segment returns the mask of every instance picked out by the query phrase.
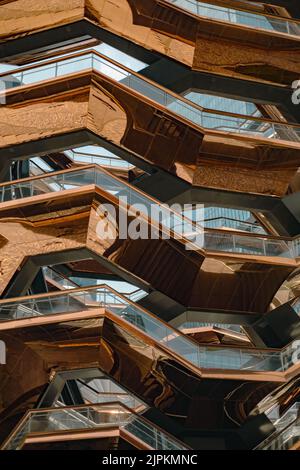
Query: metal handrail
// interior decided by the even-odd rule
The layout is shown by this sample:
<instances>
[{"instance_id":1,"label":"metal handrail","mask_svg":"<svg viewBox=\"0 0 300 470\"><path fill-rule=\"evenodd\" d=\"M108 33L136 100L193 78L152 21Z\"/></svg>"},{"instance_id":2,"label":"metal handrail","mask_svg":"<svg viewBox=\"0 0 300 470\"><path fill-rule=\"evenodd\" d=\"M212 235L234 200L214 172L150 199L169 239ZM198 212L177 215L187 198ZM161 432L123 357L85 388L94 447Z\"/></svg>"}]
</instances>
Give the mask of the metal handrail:
<instances>
[{"instance_id":1,"label":"metal handrail","mask_svg":"<svg viewBox=\"0 0 300 470\"><path fill-rule=\"evenodd\" d=\"M177 10L183 11L194 17L207 18L216 21L224 22L239 26L242 26L246 28L257 29L261 31L278 35L291 36L296 37L300 36L296 34L292 34L290 24L293 23L300 27L300 21L293 18L288 19L280 16L272 15L271 14L242 8L239 6L224 6L212 4L210 0L207 2L201 2L201 0L185 0L185 2L195 6L200 5L203 3L208 3L212 6L202 5L206 8L213 11L222 12L227 9L230 16L231 11L240 13L240 16L251 17L251 14L253 17L257 16L272 21L276 21L286 26L287 32L270 29L255 25L251 26L252 25L231 21L230 19L222 18L214 18L214 17L192 11L181 4L175 3L179 0L157 0L161 3L170 5Z\"/></svg>"},{"instance_id":2,"label":"metal handrail","mask_svg":"<svg viewBox=\"0 0 300 470\"><path fill-rule=\"evenodd\" d=\"M3 450L8 449L10 444L13 442L26 426L35 415L43 415L62 412L63 413L74 412L79 414L84 410L92 410L95 412L99 411L100 412L104 409L111 409L114 407L127 413L127 418L126 422L112 423L103 423L107 426L113 426L117 424L123 426L130 420L135 419L142 421L151 429L162 434L170 441L177 445L181 450L189 448L167 432L151 422L146 418L138 414L133 410L122 403L116 401L113 402L89 405L84 404L84 405L58 407L52 408L46 408L35 410L28 410L22 419L3 444L1 448ZM29 431L25 434L25 438L30 435L35 436L33 435L39 436L42 434L48 434L48 431L34 433ZM25 444L24 436L20 435L24 438L17 444L17 448L19 448L21 444ZM93 420L89 420L92 428L97 427L96 424Z\"/></svg>"},{"instance_id":3,"label":"metal handrail","mask_svg":"<svg viewBox=\"0 0 300 470\"><path fill-rule=\"evenodd\" d=\"M58 291L34 295L5 299L0 299L0 309L5 305L18 304L22 305L22 302L33 300L37 301L49 298L66 296L71 297L75 294L83 293L88 292L86 293L101 291L106 291L119 299L125 305L127 304L135 309L139 310L147 316L160 323L162 327L164 327L172 332L171 334L177 335L187 338L181 331L173 327L173 326L138 304L138 305L111 287L103 283L102 285L92 286L61 291ZM255 348L255 351L252 347L246 348L242 348L243 351L249 351L249 353L258 352L258 353L273 352L281 352L289 349L293 342L281 349L277 348ZM242 349L237 346L217 345L209 346L210 349ZM199 343L193 338L189 337L187 341L199 347ZM101 303L99 303L99 307L101 307ZM22 319L16 321L22 321Z\"/></svg>"},{"instance_id":4,"label":"metal handrail","mask_svg":"<svg viewBox=\"0 0 300 470\"><path fill-rule=\"evenodd\" d=\"M278 121L270 118L262 117L261 118L250 115L245 115L237 113L227 112L205 108L200 105L189 100L183 96L176 93L146 77L141 74L136 72L131 69L107 56L104 55L93 49L86 50L66 55L56 58L44 61L41 63L35 63L28 66L21 67L10 72L4 72L0 74L0 79L6 77L10 77L15 73L20 73L54 64L58 64L74 58L78 58L89 55L93 55L107 62L120 69L122 69L127 73L149 84L153 87L159 89L164 93L173 97L177 101L183 102L188 105L204 113L229 117L233 117L251 121L262 122L269 124L276 124L293 128L300 128L300 124L296 123L291 123L284 121ZM21 85L12 88L1 93L7 94L9 92L16 92L20 87L28 85ZM128 87L126 84L118 82L121 86ZM76 72L72 72L64 75L72 75ZM100 75L102 73L97 71Z\"/></svg>"},{"instance_id":5,"label":"metal handrail","mask_svg":"<svg viewBox=\"0 0 300 470\"><path fill-rule=\"evenodd\" d=\"M285 426L285 427L278 429L264 440L257 446L256 445L255 450L264 450L268 449L269 446L273 444L277 441L281 439L280 438L288 429L300 426L300 418L299 411L298 414L294 417L296 418ZM297 407L298 411L299 409L299 403L296 403ZM300 429L299 431L299 440L300 438ZM287 414L289 411L288 409ZM284 417L283 415L282 420Z\"/></svg>"},{"instance_id":6,"label":"metal handrail","mask_svg":"<svg viewBox=\"0 0 300 470\"><path fill-rule=\"evenodd\" d=\"M138 194L150 201L157 206L166 207L161 202L137 188L132 186L127 182L116 176L111 174L110 172L98 165L95 164L91 165L87 165L83 166L79 169L77 168L62 170L48 174L39 175L18 180L6 182L0 184L0 189L11 186L17 186L23 183L39 180L52 179L60 175L82 172L86 170L95 170L107 175L115 181L120 183L128 188L128 190ZM247 232L247 233L239 231L215 228L204 228L198 223L181 214L170 209L166 206L169 212L180 218L184 222L205 233L217 233L221 235L226 235L236 236L240 238L249 238L264 240L270 240L288 242L292 242L299 239L299 236L290 237L286 237L270 234L263 234ZM109 194L109 196L112 200L117 198ZM22 200L26 200L26 197L22 197ZM28 197L34 197L33 195ZM1 210L1 203L0 208Z\"/></svg>"}]
</instances>

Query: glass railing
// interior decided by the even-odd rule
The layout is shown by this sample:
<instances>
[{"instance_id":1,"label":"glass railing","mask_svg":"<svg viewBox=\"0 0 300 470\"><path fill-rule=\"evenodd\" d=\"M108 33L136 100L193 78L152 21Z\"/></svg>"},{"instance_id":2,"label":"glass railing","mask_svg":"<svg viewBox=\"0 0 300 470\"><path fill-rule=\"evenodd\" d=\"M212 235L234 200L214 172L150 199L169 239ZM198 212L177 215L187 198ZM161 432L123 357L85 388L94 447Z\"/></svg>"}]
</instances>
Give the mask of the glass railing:
<instances>
[{"instance_id":1,"label":"glass railing","mask_svg":"<svg viewBox=\"0 0 300 470\"><path fill-rule=\"evenodd\" d=\"M64 276L60 273L54 269L47 267L43 267L43 272L47 279L56 283L59 284L61 289L71 289L93 285L95 284L95 280L91 279L89 284L86 283L87 277L83 278L77 277L76 279L76 283L72 280ZM128 292L123 291L118 289L118 292L133 302L137 302L141 299L147 295L147 292L141 289L138 289ZM97 282L97 284L104 284L101 282Z\"/></svg>"},{"instance_id":2,"label":"glass railing","mask_svg":"<svg viewBox=\"0 0 300 470\"><path fill-rule=\"evenodd\" d=\"M239 231L252 233L267 234L263 227L257 224L250 222L244 221L223 216L219 217L209 218L202 220L197 220L197 223L205 227L210 228L227 228Z\"/></svg>"},{"instance_id":3,"label":"glass railing","mask_svg":"<svg viewBox=\"0 0 300 470\"><path fill-rule=\"evenodd\" d=\"M292 306L295 312L300 316L300 297L298 298L293 302L295 303L292 303Z\"/></svg>"},{"instance_id":4,"label":"glass railing","mask_svg":"<svg viewBox=\"0 0 300 470\"><path fill-rule=\"evenodd\" d=\"M300 36L300 23L295 21L273 16L266 15L223 7L195 0L165 0L165 1L190 12L197 15L217 20L225 21L257 29L261 29L271 31L276 33L280 33L297 36Z\"/></svg>"},{"instance_id":5,"label":"glass railing","mask_svg":"<svg viewBox=\"0 0 300 470\"><path fill-rule=\"evenodd\" d=\"M110 78L124 85L163 106L200 127L212 129L224 132L235 133L259 137L266 139L278 139L293 142L300 142L300 127L282 123L275 123L269 120L240 115L228 115L224 112L205 109L194 103L161 87L126 68L112 61L96 52L86 52L81 54L72 55L54 62L50 61L43 65L37 65L21 69L8 75L0 75L0 79L5 80L9 89L10 83L20 86L31 84L69 74L86 70L93 69Z\"/></svg>"},{"instance_id":6,"label":"glass railing","mask_svg":"<svg viewBox=\"0 0 300 470\"><path fill-rule=\"evenodd\" d=\"M69 279L56 271L55 270L48 267L42 267L43 273L46 278L46 280L49 280L60 285L62 289L71 289L78 288L79 286Z\"/></svg>"},{"instance_id":7,"label":"glass railing","mask_svg":"<svg viewBox=\"0 0 300 470\"><path fill-rule=\"evenodd\" d=\"M130 409L123 405L118 403L102 403L97 405L58 408L54 408L50 410L35 410L28 413L26 418L11 436L1 449L4 450L20 450L24 444L26 438L33 436L37 436L41 437L46 434L58 432L61 433L73 431L78 431L91 430L101 428L118 427L129 433L152 449L155 450L183 450L187 449L184 445L142 417L133 413Z\"/></svg>"},{"instance_id":8,"label":"glass railing","mask_svg":"<svg viewBox=\"0 0 300 470\"><path fill-rule=\"evenodd\" d=\"M146 296L147 296L147 292L141 289L137 289L131 292L121 292L121 294L133 302L137 302Z\"/></svg>"},{"instance_id":9,"label":"glass railing","mask_svg":"<svg viewBox=\"0 0 300 470\"><path fill-rule=\"evenodd\" d=\"M117 402L123 404L129 408L135 410L139 407L143 406L144 409L145 407L144 403L133 396L127 393L123 392L101 392L97 390L90 385L83 382L77 379L77 384L83 399L86 404L95 404Z\"/></svg>"},{"instance_id":10,"label":"glass railing","mask_svg":"<svg viewBox=\"0 0 300 470\"><path fill-rule=\"evenodd\" d=\"M300 417L295 423L294 423L289 426L284 430L275 438L270 442L267 443L262 447L257 448L257 450L289 450L294 446L298 444L299 446L300 438Z\"/></svg>"},{"instance_id":11,"label":"glass railing","mask_svg":"<svg viewBox=\"0 0 300 470\"><path fill-rule=\"evenodd\" d=\"M206 251L223 251L229 253L235 253L259 256L265 256L289 258L295 258L299 256L300 252L300 240L285 240L262 236L254 234L251 236L243 234L232 234L224 230L209 231L205 228L204 233L204 241L203 246Z\"/></svg>"},{"instance_id":12,"label":"glass railing","mask_svg":"<svg viewBox=\"0 0 300 470\"><path fill-rule=\"evenodd\" d=\"M300 415L300 403L296 402L282 414L281 412L282 406L280 403L275 405L269 410L266 413L268 419L272 422L276 429L276 431L281 431L294 422Z\"/></svg>"},{"instance_id":13,"label":"glass railing","mask_svg":"<svg viewBox=\"0 0 300 470\"><path fill-rule=\"evenodd\" d=\"M224 347L202 346L161 320L106 286L88 289L69 291L65 294L46 295L33 297L19 301L0 302L0 316L1 320L21 319L45 315L50 315L58 313L71 313L96 309L102 306L108 309L115 317L133 325L143 334L147 336L158 345L176 355L178 362L182 358L198 368L249 371L274 371L283 372L293 365L294 351L292 345L280 351L262 351L245 348L241 349Z\"/></svg>"},{"instance_id":14,"label":"glass railing","mask_svg":"<svg viewBox=\"0 0 300 470\"><path fill-rule=\"evenodd\" d=\"M276 431L272 434L259 445L255 450L288 450L300 441L300 403L295 403L284 415L275 420L272 420L272 415L268 416L268 417L273 423L276 429Z\"/></svg>"},{"instance_id":15,"label":"glass railing","mask_svg":"<svg viewBox=\"0 0 300 470\"><path fill-rule=\"evenodd\" d=\"M96 185L100 188L116 198L119 204L125 201L127 205L127 209L137 207L139 212L145 216L152 225L162 229L165 237L169 238L173 237L185 243L188 250L204 249L210 251L233 253L260 256L289 258L293 259L300 255L300 239L288 240L255 234L235 233L220 229L205 229L196 223L176 212L114 176L107 172L102 168L96 166L78 170L68 171L32 179L27 179L14 183L0 185L0 201L6 201L35 196L52 192L73 189L86 185ZM150 236L158 236L156 232Z\"/></svg>"},{"instance_id":16,"label":"glass railing","mask_svg":"<svg viewBox=\"0 0 300 470\"><path fill-rule=\"evenodd\" d=\"M72 149L64 152L67 155L73 160L78 163L103 165L112 169L121 169L128 170L135 167L128 162L117 157L109 156L108 155L94 154L77 150Z\"/></svg>"},{"instance_id":17,"label":"glass railing","mask_svg":"<svg viewBox=\"0 0 300 470\"><path fill-rule=\"evenodd\" d=\"M190 329L197 328L218 328L223 330L227 330L230 332L241 334L244 334L244 331L241 325L234 324L227 324L212 322L189 321L187 321L183 322L178 328L180 330Z\"/></svg>"}]
</instances>

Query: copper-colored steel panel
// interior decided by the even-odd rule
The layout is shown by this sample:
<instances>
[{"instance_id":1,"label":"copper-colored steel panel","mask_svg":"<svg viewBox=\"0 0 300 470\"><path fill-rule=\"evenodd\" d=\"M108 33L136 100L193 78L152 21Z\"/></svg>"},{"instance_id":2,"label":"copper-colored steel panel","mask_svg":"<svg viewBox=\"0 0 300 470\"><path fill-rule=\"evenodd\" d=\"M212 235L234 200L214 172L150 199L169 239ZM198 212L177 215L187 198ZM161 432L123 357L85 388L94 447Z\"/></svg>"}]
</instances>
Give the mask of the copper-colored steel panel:
<instances>
[{"instance_id":1,"label":"copper-colored steel panel","mask_svg":"<svg viewBox=\"0 0 300 470\"><path fill-rule=\"evenodd\" d=\"M269 393L275 386L276 382L285 380L285 374L277 373L261 373L238 371L232 374L224 370L214 374L212 370L203 371L196 375L189 366L185 366L165 351L160 344L145 338L136 328L108 313L104 314L90 312L72 313L40 318L40 325L21 326L25 321L20 321L20 327L12 327L8 321L6 331L4 323L0 336L7 343L11 353L8 358L8 363L0 369L1 379L1 395L2 411L0 415L1 421L13 416L30 407L26 397L32 395L37 384L44 385L53 373L65 370L98 367L148 404L156 407L168 414L180 417L183 421L187 420L198 428L201 421L209 427L218 426L224 422L222 403L226 401L229 393L239 389L243 380L255 380L254 384L246 386L245 391L261 388L264 383L265 393ZM245 401L244 391L236 392L235 403ZM215 392L214 396L208 399L206 393L211 386ZM205 413L192 414L194 404ZM34 374L24 374L25 369L34 369ZM211 381L206 381L203 377L208 377ZM19 381L18 388L15 381Z\"/></svg>"},{"instance_id":2,"label":"copper-colored steel panel","mask_svg":"<svg viewBox=\"0 0 300 470\"><path fill-rule=\"evenodd\" d=\"M256 46L252 44L245 44L239 49L234 41L225 41L221 38L215 37L208 39L199 34L195 44L195 50L193 64L193 69L215 73L226 76L254 80L259 80L272 83L278 83L289 87L294 81L298 79L300 72L300 64L296 58L299 57L299 48L290 50L283 48L272 47L272 53L270 53L270 49Z\"/></svg>"},{"instance_id":3,"label":"copper-colored steel panel","mask_svg":"<svg viewBox=\"0 0 300 470\"><path fill-rule=\"evenodd\" d=\"M94 72L86 72L70 77L61 78L37 85L23 88L18 91L11 90L7 96L7 105L0 108L0 120L1 146L6 147L64 134L68 132L86 129L115 144L123 147L149 162L162 168L195 185L238 191L243 191L281 196L286 193L290 182L296 172L300 162L299 152L300 144L296 142L284 141L275 141L237 134L232 134L200 128L150 100L117 83Z\"/></svg>"},{"instance_id":4,"label":"copper-colored steel panel","mask_svg":"<svg viewBox=\"0 0 300 470\"><path fill-rule=\"evenodd\" d=\"M30 436L24 440L21 450L38 451L92 451L106 451L112 448L117 450L122 442L120 435L119 429L111 430L106 430L95 432L94 431L77 433L75 432L60 436L53 435L51 436L40 436L34 437Z\"/></svg>"},{"instance_id":5,"label":"copper-colored steel panel","mask_svg":"<svg viewBox=\"0 0 300 470\"><path fill-rule=\"evenodd\" d=\"M1 211L0 234L2 242L0 254L1 267L0 284L2 293L14 275L28 257L41 254L56 253L68 250L75 250L86 247L93 253L117 266L184 305L201 308L229 309L265 313L275 293L286 278L298 266L294 260L258 257L235 254L217 253L209 253L207 257L203 251L186 251L184 244L177 240L140 240L100 239L97 233L97 225L100 221L97 210L100 203L109 202L117 207L117 201L106 193L87 187L83 194L78 190L71 190L49 195L38 196L31 200L23 200L22 205L17 201Z\"/></svg>"},{"instance_id":6,"label":"copper-colored steel panel","mask_svg":"<svg viewBox=\"0 0 300 470\"><path fill-rule=\"evenodd\" d=\"M79 20L86 20L109 31L135 42L144 47L166 55L196 69L203 70L212 70L215 74L221 71L214 67L217 53L222 59L222 74L281 84L290 84L292 80L298 78L300 65L297 55L300 45L298 38L270 31L256 30L235 24L222 22L197 16L166 2L155 0L69 0L63 3L56 0L48 0L46 12L44 3L39 6L39 1L17 0L8 4L0 5L0 38L6 40L25 36L62 25L71 24ZM221 49L215 41L218 35L225 49ZM248 47L248 55L244 52ZM215 48L215 54L207 54L213 52ZM205 55L201 56L204 49ZM267 53L272 49L272 54ZM51 41L55 42L55 36Z\"/></svg>"},{"instance_id":7,"label":"copper-colored steel panel","mask_svg":"<svg viewBox=\"0 0 300 470\"><path fill-rule=\"evenodd\" d=\"M56 372L91 367L99 368L143 400L190 428L214 429L232 427L244 421L255 405L282 383L299 376L299 363L284 373L267 371L260 372L216 369L198 370L183 357L172 356L165 348L121 319L117 322L112 313L99 309L0 323L0 338L7 346L7 364L0 367L0 426L5 433L23 412L33 407L42 391ZM0 148L10 151L14 146L82 130L87 130L196 186L280 196L285 194L300 164L300 143L229 134L199 127L139 94L91 70L9 91L6 105L0 107ZM0 210L0 290L2 294L31 257L78 251L86 249L115 268L184 305L193 308L251 312L263 315L280 286L298 266L298 260L204 251L188 252L179 240L144 240L100 239L97 230L99 219L97 209L101 203L110 202L117 208L119 201L92 184L83 188L3 203ZM300 39L286 35L263 31L201 18L183 11L162 0L49 0L46 5L40 0L0 1L0 41L19 39L59 26L71 25L80 20L105 29L128 40L176 60L195 70L237 78L288 86L300 75ZM215 330L213 340L222 342L224 338ZM229 0L216 0L217 4L240 4ZM37 436L24 443L29 447L37 443ZM226 340L238 345L239 337ZM109 436L123 435L114 430ZM203 341L203 334L198 331L197 336ZM257 5L248 6L257 11ZM70 434L61 438L69 440ZM74 440L85 436L73 436Z\"/></svg>"}]
</instances>

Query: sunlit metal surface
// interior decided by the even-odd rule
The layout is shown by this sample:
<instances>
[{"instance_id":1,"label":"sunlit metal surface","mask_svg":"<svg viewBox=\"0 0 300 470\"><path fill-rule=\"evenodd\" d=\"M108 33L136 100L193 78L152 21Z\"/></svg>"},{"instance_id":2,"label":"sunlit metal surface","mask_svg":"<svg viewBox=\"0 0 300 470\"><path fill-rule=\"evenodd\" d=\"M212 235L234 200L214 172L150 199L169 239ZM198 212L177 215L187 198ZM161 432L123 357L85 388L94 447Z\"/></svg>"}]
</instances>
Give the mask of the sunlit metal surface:
<instances>
[{"instance_id":1,"label":"sunlit metal surface","mask_svg":"<svg viewBox=\"0 0 300 470\"><path fill-rule=\"evenodd\" d=\"M70 437L70 434L79 431L88 431L92 430L102 431L103 438L109 435L109 431L117 427L123 438L128 434L139 449L158 450L184 450L188 449L184 445L162 430L158 428L144 418L137 415L129 408L123 404L117 403L112 404L107 404L84 406L56 408L48 410L29 411L26 416L7 442L3 445L2 450L21 450L26 444L32 435L36 442L45 442L49 433L53 440L53 434L57 433L61 439ZM98 437L100 436L93 433L91 437Z\"/></svg>"},{"instance_id":2,"label":"sunlit metal surface","mask_svg":"<svg viewBox=\"0 0 300 470\"><path fill-rule=\"evenodd\" d=\"M298 203L300 152L299 110L296 105L300 72L300 19L295 1L273 0L275 4L241 0L47 0L0 0L0 62L5 62L0 77L0 339L5 358L0 359L0 442L3 448L31 450L106 449L181 450L190 445L195 448L299 450L299 378L300 290L299 286L300 230ZM172 202L189 203L189 207L169 208ZM108 217L107 204L115 216ZM138 214L132 207L139 203Z\"/></svg>"},{"instance_id":3,"label":"sunlit metal surface","mask_svg":"<svg viewBox=\"0 0 300 470\"><path fill-rule=\"evenodd\" d=\"M178 240L168 240L158 239L138 240L100 239L97 234L97 226L100 220L97 211L100 203L110 202L118 209L118 199L98 188L95 193L95 185L88 185L80 188L54 193L49 201L49 194L34 197L34 202L29 198L24 200L21 206L19 201L3 203L1 213L0 233L3 241L1 256L2 273L0 279L2 293L19 268L29 256L34 256L52 254L52 265L58 253L74 253L80 259L88 257L75 250L88 249L93 254L109 261L114 268L134 279L143 281L181 303L193 307L247 310L254 312L264 312L278 287L297 266L296 260L286 258L257 256L249 254L218 252L206 257L202 251L196 250L191 253L185 249L185 245ZM157 269L148 269L148 263L152 264L155 258ZM220 296L219 291L222 284L222 289L226 288L227 296ZM242 295L238 296L233 295L237 288L241 289ZM170 275L171 266L177 266ZM144 263L140 263L141 255Z\"/></svg>"},{"instance_id":4,"label":"sunlit metal surface","mask_svg":"<svg viewBox=\"0 0 300 470\"><path fill-rule=\"evenodd\" d=\"M175 59L197 70L204 70L226 75L283 84L288 84L297 79L299 64L295 59L295 51L299 50L299 37L270 31L256 30L240 25L228 23L225 30L223 23L210 18L198 17L182 9L173 7L170 3L153 0L144 1L122 0L115 1L101 0L69 0L68 5L51 0L47 4L46 14L43 6L39 10L37 2L34 7L25 0L17 0L9 4L0 6L0 14L3 26L0 38L4 40L19 38L26 35L56 27L73 24L82 20L86 22L87 33L90 25L98 26L132 41L148 49L152 49ZM48 42L55 44L55 34Z\"/></svg>"},{"instance_id":5,"label":"sunlit metal surface","mask_svg":"<svg viewBox=\"0 0 300 470\"><path fill-rule=\"evenodd\" d=\"M268 139L255 136L223 132L219 130L202 128L159 104L96 72L83 72L73 75L56 79L26 87L26 100L24 101L25 88L12 89L6 96L7 105L0 108L0 131L3 135L0 148L8 148L12 146L61 136L65 133L87 130L133 153L143 160L158 166L174 174L192 184L224 189L276 195L284 194L299 164L299 154L300 142Z\"/></svg>"}]
</instances>

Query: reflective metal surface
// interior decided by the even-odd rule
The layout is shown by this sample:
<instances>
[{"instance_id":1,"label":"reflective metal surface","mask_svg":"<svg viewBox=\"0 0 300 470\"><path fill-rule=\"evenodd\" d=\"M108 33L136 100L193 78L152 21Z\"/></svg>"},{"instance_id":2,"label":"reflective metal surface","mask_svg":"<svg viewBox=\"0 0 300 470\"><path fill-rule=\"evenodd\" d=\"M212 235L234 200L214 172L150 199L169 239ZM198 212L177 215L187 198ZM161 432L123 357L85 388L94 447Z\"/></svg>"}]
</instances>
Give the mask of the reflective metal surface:
<instances>
[{"instance_id":1,"label":"reflective metal surface","mask_svg":"<svg viewBox=\"0 0 300 470\"><path fill-rule=\"evenodd\" d=\"M63 77L27 87L25 102L23 88L11 89L6 96L6 106L0 107L0 131L3 136L0 149L30 142L37 143L42 139L53 139L67 133L87 130L135 154L139 158L170 172L192 184L214 188L277 195L284 194L299 164L299 142L281 141L252 136L201 128L170 110L116 82L95 72L83 72L69 76Z\"/></svg>"},{"instance_id":2,"label":"reflective metal surface","mask_svg":"<svg viewBox=\"0 0 300 470\"><path fill-rule=\"evenodd\" d=\"M26 319L64 313L86 312L103 306L113 314L111 318L117 322L119 318L128 323L141 333L146 335L146 339L154 341L157 345L161 346L180 362L182 358L189 363L195 365L199 369L216 369L248 371L284 372L294 366L293 357L294 349L292 344L280 351L260 351L256 349L243 349L200 346L179 330L175 329L153 315L106 286L101 286L86 290L74 289L56 294L44 295L21 300L12 300L7 303L0 300L0 314L3 322L0 326L0 331L13 328L19 328L23 325L40 322L25 322ZM5 323L6 316L8 321L19 320L25 320L22 322Z\"/></svg>"},{"instance_id":3,"label":"reflective metal surface","mask_svg":"<svg viewBox=\"0 0 300 470\"><path fill-rule=\"evenodd\" d=\"M60 191L77 189L83 186L94 185L107 193L109 197L112 193L121 205L128 204L128 211L136 206L143 215L151 224L155 225L159 224L165 232L171 231L175 239L181 240L192 250L203 250L207 252L219 252L245 254L268 257L292 258L297 259L300 255L300 239L288 239L267 235L242 233L238 230L214 229L206 228L199 223L193 222L181 213L171 209L132 186L109 173L99 166L91 166L80 169L68 170L66 172L52 173L50 177L46 174L40 177L29 178L18 182L0 185L0 200L5 201L30 198L40 195Z\"/></svg>"},{"instance_id":4,"label":"reflective metal surface","mask_svg":"<svg viewBox=\"0 0 300 470\"><path fill-rule=\"evenodd\" d=\"M238 24L242 26L270 31L274 34L278 33L283 34L298 36L300 35L300 23L287 19L265 14L258 14L253 11L237 10L238 5L233 3L231 7L223 6L216 4L204 2L196 0L164 0L167 2L178 7L183 9L196 15L230 23Z\"/></svg>"},{"instance_id":5,"label":"reflective metal surface","mask_svg":"<svg viewBox=\"0 0 300 470\"><path fill-rule=\"evenodd\" d=\"M231 370L215 371L202 369L201 374L190 361L178 356L172 348L179 344L171 346L173 340L169 339L171 345L166 347L164 343L144 332L139 324L130 322L131 317L121 317L110 311L112 307L104 311L99 305L88 311L84 305L80 311L71 313L59 313L0 323L1 335L9 349L14 344L15 357L10 355L6 366L0 370L1 376L1 392L2 402L7 411L0 413L0 418L3 422L8 410L12 416L29 407L26 397L33 395L34 387L33 373L38 381L46 380L55 372L83 368L98 367L132 393L139 397L150 406L154 406L171 416L176 416L198 427L201 423L206 426L219 426L227 420L220 405L227 396L227 406L235 408L240 400L244 400L244 394L253 379L252 390L269 381L269 389L290 377L279 371ZM248 384L242 393L236 393L233 402L229 393L237 388L245 379ZM207 398L208 387L218 392L218 399L214 396ZM22 371L31 367L35 370L30 374L22 375ZM195 405L199 408L199 413L195 415ZM18 387L15 386L15 380L19 381ZM191 344L187 338L184 344ZM63 293L57 297L65 298Z\"/></svg>"},{"instance_id":6,"label":"reflective metal surface","mask_svg":"<svg viewBox=\"0 0 300 470\"><path fill-rule=\"evenodd\" d=\"M297 403L289 409L276 423L276 432L260 444L255 450L288 450L292 449L299 450L300 434L300 416L299 412L300 408L300 404Z\"/></svg>"},{"instance_id":7,"label":"reflective metal surface","mask_svg":"<svg viewBox=\"0 0 300 470\"><path fill-rule=\"evenodd\" d=\"M144 445L144 449L158 450L158 449L171 451L178 450L186 450L187 448L178 441L143 418L137 415L129 408L122 404L115 403L88 406L56 408L49 410L30 411L25 418L2 448L2 450L19 450L23 447L30 436L34 436L38 440L49 434L60 433L61 436L76 431L101 429L108 430L116 426L123 435L128 433L134 437L137 441L141 441Z\"/></svg>"},{"instance_id":8,"label":"reflective metal surface","mask_svg":"<svg viewBox=\"0 0 300 470\"><path fill-rule=\"evenodd\" d=\"M285 140L293 142L300 142L300 126L290 124L282 122L274 122L266 119L250 116L244 116L237 114L211 110L203 108L192 101L175 94L159 86L140 75L102 55L95 51L90 51L61 58L56 61L53 60L45 64L22 68L7 75L0 76L7 83L6 90L33 84L74 73L78 73L82 71L92 69L118 82L176 113L180 116L203 128L214 129L219 131L259 137L266 140Z\"/></svg>"},{"instance_id":9,"label":"reflective metal surface","mask_svg":"<svg viewBox=\"0 0 300 470\"><path fill-rule=\"evenodd\" d=\"M299 364L297 352L300 322L298 177L300 161L300 126L292 95L300 76L300 19L293 0L286 9L280 0L274 5L249 0L47 0L0 0L0 60L8 71L0 74L0 341L6 360L0 359L0 441L5 449L109 449L182 450L186 446L158 427L157 423L196 447L299 449ZM165 202L192 202L192 209L172 209ZM92 377L109 379L112 389L91 382ZM206 213L200 216L194 205L203 197Z\"/></svg>"},{"instance_id":10,"label":"reflective metal surface","mask_svg":"<svg viewBox=\"0 0 300 470\"><path fill-rule=\"evenodd\" d=\"M225 30L223 23L214 19L196 16L183 9L174 7L168 2L158 2L154 0L120 0L116 1L100 0L70 0L67 4L62 4L55 0L48 0L46 13L42 4L40 9L37 2L34 7L25 0L17 0L11 3L0 6L0 16L2 20L2 29L0 37L3 41L60 26L69 25L81 20L86 21L86 34L89 35L89 23L98 26L132 41L146 48L168 56L198 70L204 70L241 78L254 79L272 83L289 84L298 78L299 63L295 58L295 51L299 50L298 37L267 30L252 29L247 26L227 22ZM54 35L49 38L49 43L55 44L56 39Z\"/></svg>"},{"instance_id":11,"label":"reflective metal surface","mask_svg":"<svg viewBox=\"0 0 300 470\"><path fill-rule=\"evenodd\" d=\"M106 221L101 222L98 209L100 204L109 202L118 209L118 202L115 197L97 188L96 193L94 185L89 185L82 188L55 193L49 198L49 194L34 197L34 202L29 198L22 201L3 203L1 211L0 234L2 238L1 261L2 272L0 278L1 291L4 292L10 281L29 256L51 255L51 261L54 265L56 257L63 252L75 255L82 259L81 249L88 249L92 256L100 256L100 260L108 260L113 270L118 270L125 276L131 276L139 286L139 279L182 304L191 307L244 310L264 313L278 287L297 266L296 261L288 258L258 257L250 254L228 253L222 252L210 254L206 257L198 251L187 251L182 243L178 240L155 239L137 240L113 238L103 239L98 236L99 228L105 229ZM220 288L227 295L219 296ZM126 215L126 209L122 208L120 214ZM236 289L240 289L240 296L235 295ZM132 217L127 217L127 224L132 221Z\"/></svg>"}]
</instances>

